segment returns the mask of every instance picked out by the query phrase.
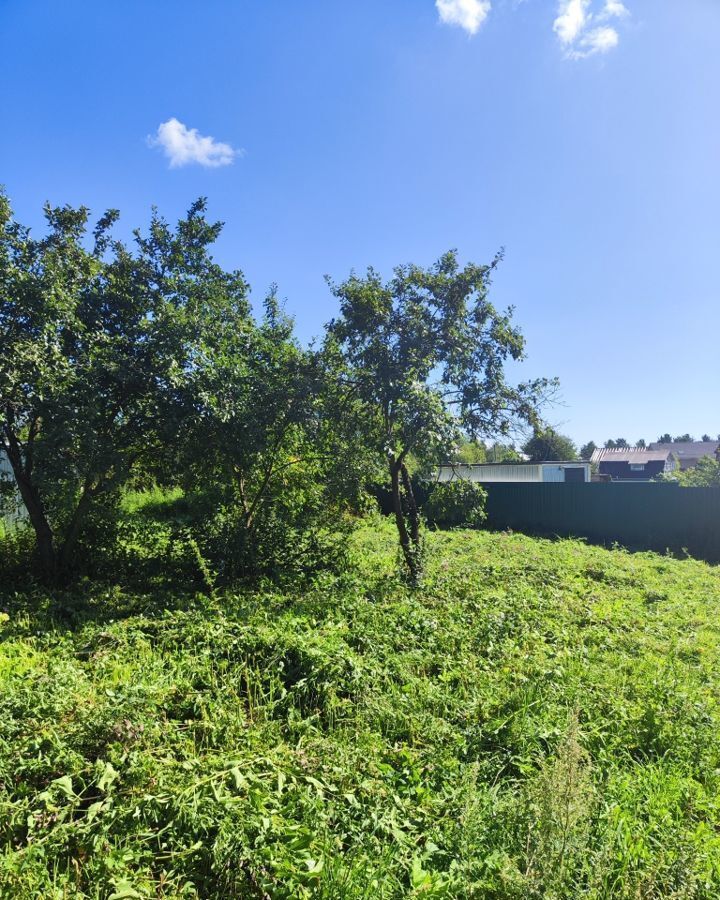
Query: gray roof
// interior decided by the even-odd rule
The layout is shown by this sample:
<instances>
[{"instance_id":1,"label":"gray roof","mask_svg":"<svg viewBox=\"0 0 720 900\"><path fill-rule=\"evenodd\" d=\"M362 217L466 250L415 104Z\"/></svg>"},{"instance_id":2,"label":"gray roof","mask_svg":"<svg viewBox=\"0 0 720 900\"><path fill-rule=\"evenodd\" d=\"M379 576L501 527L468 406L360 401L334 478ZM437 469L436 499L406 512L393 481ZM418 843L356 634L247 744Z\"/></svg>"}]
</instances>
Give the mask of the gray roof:
<instances>
[{"instance_id":1,"label":"gray roof","mask_svg":"<svg viewBox=\"0 0 720 900\"><path fill-rule=\"evenodd\" d=\"M635 464L644 465L650 462L655 462L666 461L674 452L668 449L657 450L641 448L599 448L594 451L591 459L592 463L613 462L625 462Z\"/></svg>"},{"instance_id":2,"label":"gray roof","mask_svg":"<svg viewBox=\"0 0 720 900\"><path fill-rule=\"evenodd\" d=\"M654 450L667 450L675 454L680 460L687 459L699 459L705 456L714 456L720 446L720 442L716 441L698 442L660 443L656 442L649 445L649 449Z\"/></svg>"}]
</instances>

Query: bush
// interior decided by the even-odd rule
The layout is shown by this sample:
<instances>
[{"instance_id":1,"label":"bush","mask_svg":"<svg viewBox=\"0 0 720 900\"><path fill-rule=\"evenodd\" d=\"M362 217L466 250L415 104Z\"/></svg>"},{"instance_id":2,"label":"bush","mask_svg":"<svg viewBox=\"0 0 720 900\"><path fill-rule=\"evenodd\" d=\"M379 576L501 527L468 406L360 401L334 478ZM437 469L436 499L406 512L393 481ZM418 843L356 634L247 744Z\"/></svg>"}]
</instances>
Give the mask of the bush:
<instances>
[{"instance_id":1,"label":"bush","mask_svg":"<svg viewBox=\"0 0 720 900\"><path fill-rule=\"evenodd\" d=\"M463 527L479 528L486 519L485 505L487 497L486 491L478 485L462 480L435 484L423 511L429 524L441 528Z\"/></svg>"},{"instance_id":2,"label":"bush","mask_svg":"<svg viewBox=\"0 0 720 900\"><path fill-rule=\"evenodd\" d=\"M699 460L697 466L684 470L677 470L660 476L659 480L678 484L684 487L720 487L720 461L709 456L705 456Z\"/></svg>"}]
</instances>

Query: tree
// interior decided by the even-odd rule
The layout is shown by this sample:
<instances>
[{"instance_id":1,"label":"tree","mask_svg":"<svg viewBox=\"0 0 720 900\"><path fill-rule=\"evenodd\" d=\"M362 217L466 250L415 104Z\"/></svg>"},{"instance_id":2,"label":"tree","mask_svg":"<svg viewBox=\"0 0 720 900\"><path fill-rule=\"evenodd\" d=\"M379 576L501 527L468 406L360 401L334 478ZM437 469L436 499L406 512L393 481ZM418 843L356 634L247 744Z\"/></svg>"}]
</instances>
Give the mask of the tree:
<instances>
[{"instance_id":1,"label":"tree","mask_svg":"<svg viewBox=\"0 0 720 900\"><path fill-rule=\"evenodd\" d=\"M614 449L620 449L629 448L629 444L627 440L623 438L614 439L616 440L611 439L605 442L605 448Z\"/></svg>"},{"instance_id":2,"label":"tree","mask_svg":"<svg viewBox=\"0 0 720 900\"><path fill-rule=\"evenodd\" d=\"M550 428L537 429L533 435L523 446L523 452L533 461L552 461L577 459L577 448L570 438Z\"/></svg>"},{"instance_id":3,"label":"tree","mask_svg":"<svg viewBox=\"0 0 720 900\"><path fill-rule=\"evenodd\" d=\"M188 491L201 484L201 493L212 501L199 541L226 580L244 574L281 574L301 567L304 571L327 562L346 521L341 513L359 501L365 455L361 443L341 440L343 422L348 419L340 398L338 359L330 352L301 347L294 338L294 322L283 313L273 292L265 301L265 315L257 325L229 311L188 380L185 401L185 432L183 465Z\"/></svg>"},{"instance_id":4,"label":"tree","mask_svg":"<svg viewBox=\"0 0 720 900\"><path fill-rule=\"evenodd\" d=\"M362 278L354 274L342 284L329 284L340 305L339 315L327 326L328 341L337 347L346 364L346 384L361 410L366 444L385 464L404 564L412 584L419 582L422 572L422 538L420 517L406 464L411 452L420 462L449 456L463 429L470 437L507 434L514 421L538 423L538 404L552 384L543 378L512 387L505 379L505 362L524 358L524 338L511 321L511 313L500 314L488 300L489 279L500 258L485 266L470 264L460 269L455 252L448 252L429 270L412 265L396 267L393 278L386 284L372 268Z\"/></svg>"},{"instance_id":5,"label":"tree","mask_svg":"<svg viewBox=\"0 0 720 900\"><path fill-rule=\"evenodd\" d=\"M207 251L221 227L205 222L203 201L196 202L174 231L154 213L147 237L137 233L134 251L111 239L110 230L118 215L112 210L99 219L87 248L88 209L44 208L49 232L38 240L14 219L6 196L0 197L0 329L3 351L0 361L0 447L6 453L35 534L38 571L48 581L64 577L74 564L79 541L90 517L118 493L134 466L161 450L176 427L173 417L179 391L228 304L247 314L246 285L239 273L226 273L213 263Z\"/></svg>"},{"instance_id":6,"label":"tree","mask_svg":"<svg viewBox=\"0 0 720 900\"><path fill-rule=\"evenodd\" d=\"M581 447L580 454L580 458L583 460L590 460L594 452L598 449L596 444L592 440L587 443Z\"/></svg>"},{"instance_id":7,"label":"tree","mask_svg":"<svg viewBox=\"0 0 720 900\"><path fill-rule=\"evenodd\" d=\"M694 443L694 437L688 433L674 437L673 443Z\"/></svg>"},{"instance_id":8,"label":"tree","mask_svg":"<svg viewBox=\"0 0 720 900\"><path fill-rule=\"evenodd\" d=\"M454 454L453 455L453 461L465 465L473 465L486 463L488 460L488 452L486 446L481 441L472 440L465 436L461 436Z\"/></svg>"},{"instance_id":9,"label":"tree","mask_svg":"<svg viewBox=\"0 0 720 900\"><path fill-rule=\"evenodd\" d=\"M636 443L636 447L639 449L646 449L647 445L645 440L641 438Z\"/></svg>"},{"instance_id":10,"label":"tree","mask_svg":"<svg viewBox=\"0 0 720 900\"><path fill-rule=\"evenodd\" d=\"M706 455L699 460L697 466L683 470L677 470L662 476L660 480L677 483L684 487L720 487L720 460Z\"/></svg>"},{"instance_id":11,"label":"tree","mask_svg":"<svg viewBox=\"0 0 720 900\"><path fill-rule=\"evenodd\" d=\"M658 439L657 443L662 444L669 444L673 442L672 436L668 433L663 433Z\"/></svg>"},{"instance_id":12,"label":"tree","mask_svg":"<svg viewBox=\"0 0 720 900\"><path fill-rule=\"evenodd\" d=\"M522 461L522 457L515 447L514 443L504 443L499 441L495 441L487 448L487 461L490 463L513 463Z\"/></svg>"},{"instance_id":13,"label":"tree","mask_svg":"<svg viewBox=\"0 0 720 900\"><path fill-rule=\"evenodd\" d=\"M483 442L462 437L452 459L455 462L462 464L472 464L514 462L522 461L522 456L515 448L514 443L504 443L496 440L487 445Z\"/></svg>"},{"instance_id":14,"label":"tree","mask_svg":"<svg viewBox=\"0 0 720 900\"><path fill-rule=\"evenodd\" d=\"M702 435L701 440L703 442L712 442L712 437L708 434L706 433Z\"/></svg>"}]
</instances>

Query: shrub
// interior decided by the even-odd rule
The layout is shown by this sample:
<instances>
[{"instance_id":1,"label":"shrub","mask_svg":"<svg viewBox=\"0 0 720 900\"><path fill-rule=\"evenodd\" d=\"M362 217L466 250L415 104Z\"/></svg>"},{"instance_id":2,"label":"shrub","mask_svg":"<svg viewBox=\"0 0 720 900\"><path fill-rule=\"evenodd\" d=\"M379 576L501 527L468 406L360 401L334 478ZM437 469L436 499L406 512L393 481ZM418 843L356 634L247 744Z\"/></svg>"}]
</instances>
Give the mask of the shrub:
<instances>
[{"instance_id":1,"label":"shrub","mask_svg":"<svg viewBox=\"0 0 720 900\"><path fill-rule=\"evenodd\" d=\"M720 461L710 456L705 456L699 460L697 466L684 470L679 470L660 476L659 480L678 484L684 487L720 487Z\"/></svg>"},{"instance_id":2,"label":"shrub","mask_svg":"<svg viewBox=\"0 0 720 900\"><path fill-rule=\"evenodd\" d=\"M324 483L316 466L299 464L286 469L283 480L269 485L250 523L245 510L231 491L214 488L195 500L196 507L205 506L193 523L193 533L203 557L217 574L220 583L228 584L239 578L265 576L276 580L309 576L323 570L339 571L346 561L348 536L361 520L362 498L350 498L332 490L332 485Z\"/></svg>"},{"instance_id":3,"label":"shrub","mask_svg":"<svg viewBox=\"0 0 720 900\"><path fill-rule=\"evenodd\" d=\"M462 527L479 528L486 519L485 505L487 497L486 491L478 485L462 480L436 484L424 508L424 512L429 524L442 528Z\"/></svg>"}]
</instances>

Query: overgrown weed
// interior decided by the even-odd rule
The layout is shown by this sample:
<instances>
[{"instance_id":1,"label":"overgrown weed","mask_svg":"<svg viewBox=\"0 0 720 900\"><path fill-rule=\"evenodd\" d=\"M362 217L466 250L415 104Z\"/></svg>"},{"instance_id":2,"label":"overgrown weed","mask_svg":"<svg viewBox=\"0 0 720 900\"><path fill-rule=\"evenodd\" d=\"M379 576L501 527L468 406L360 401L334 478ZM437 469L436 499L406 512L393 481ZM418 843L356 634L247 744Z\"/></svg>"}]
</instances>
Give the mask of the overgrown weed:
<instances>
[{"instance_id":1,"label":"overgrown weed","mask_svg":"<svg viewBox=\"0 0 720 900\"><path fill-rule=\"evenodd\" d=\"M182 589L171 579L139 592L127 584L81 582L68 592L4 586L0 609L0 897L306 898L590 898L710 900L720 895L719 571L699 563L504 534L437 532L429 536L427 574L420 590L411 590L395 573L395 537L388 523L375 521L356 537L349 569L285 588L268 582L219 588L201 574Z\"/></svg>"}]
</instances>

